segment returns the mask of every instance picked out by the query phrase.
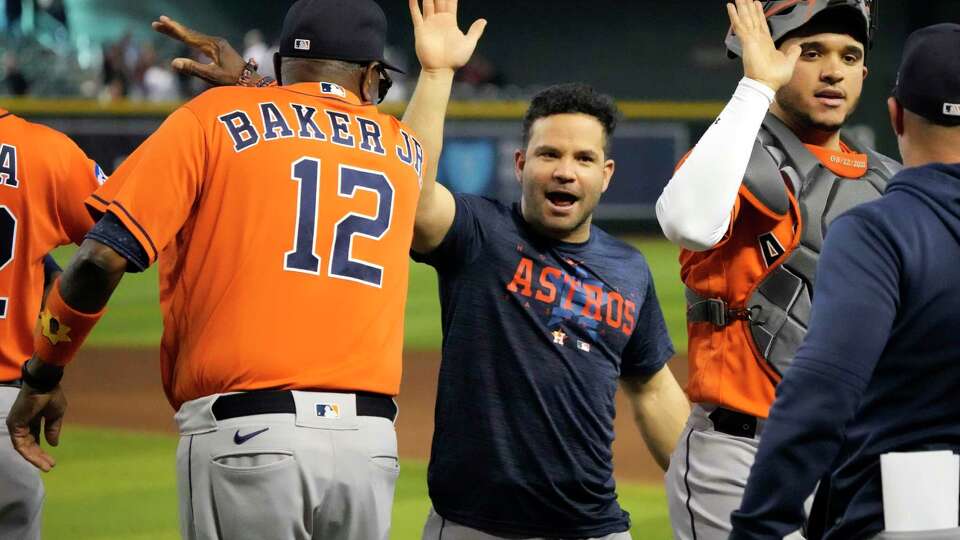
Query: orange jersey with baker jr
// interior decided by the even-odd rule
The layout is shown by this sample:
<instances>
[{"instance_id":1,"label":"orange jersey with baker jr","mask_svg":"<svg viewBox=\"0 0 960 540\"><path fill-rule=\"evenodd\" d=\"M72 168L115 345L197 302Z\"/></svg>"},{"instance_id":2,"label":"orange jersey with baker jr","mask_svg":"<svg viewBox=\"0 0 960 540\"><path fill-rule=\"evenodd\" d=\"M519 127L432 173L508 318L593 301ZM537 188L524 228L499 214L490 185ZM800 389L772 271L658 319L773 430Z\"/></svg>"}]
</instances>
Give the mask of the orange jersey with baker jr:
<instances>
[{"instance_id":1,"label":"orange jersey with baker jr","mask_svg":"<svg viewBox=\"0 0 960 540\"><path fill-rule=\"evenodd\" d=\"M339 86L327 83L301 83L283 87L212 89L180 108L122 165L94 198L101 208L115 215L140 243L151 262L159 258L161 307L164 321L161 365L165 392L175 408L187 400L216 393L271 388L367 391L393 395L399 391L404 310L408 278L408 257L425 156L413 134L396 119L378 112Z\"/></svg>"},{"instance_id":2,"label":"orange jersey with baker jr","mask_svg":"<svg viewBox=\"0 0 960 540\"><path fill-rule=\"evenodd\" d=\"M786 259L786 255L799 244L802 225L797 200L790 194L791 210L782 216L770 211L745 188L741 187L731 218L730 228L719 244L709 250L701 252L680 250L681 277L684 284L706 298L721 298L734 307L744 306L753 290L771 267ZM689 349L689 378L687 392L692 402L712 403L760 417L767 417L775 396L775 386L779 378L754 347L747 322L737 321L723 328L717 328L708 322L688 323ZM843 144L841 153L819 147L807 145L808 149L828 168L841 177L856 181L867 173L867 156L852 151Z\"/></svg>"},{"instance_id":3,"label":"orange jersey with baker jr","mask_svg":"<svg viewBox=\"0 0 960 540\"><path fill-rule=\"evenodd\" d=\"M0 382L19 379L21 366L33 353L33 332L40 309L43 294L44 272L43 258L52 249L61 245L80 242L94 224L84 204L85 198L97 188L104 177L98 166L68 137L50 128L28 122L0 108Z\"/></svg>"}]
</instances>

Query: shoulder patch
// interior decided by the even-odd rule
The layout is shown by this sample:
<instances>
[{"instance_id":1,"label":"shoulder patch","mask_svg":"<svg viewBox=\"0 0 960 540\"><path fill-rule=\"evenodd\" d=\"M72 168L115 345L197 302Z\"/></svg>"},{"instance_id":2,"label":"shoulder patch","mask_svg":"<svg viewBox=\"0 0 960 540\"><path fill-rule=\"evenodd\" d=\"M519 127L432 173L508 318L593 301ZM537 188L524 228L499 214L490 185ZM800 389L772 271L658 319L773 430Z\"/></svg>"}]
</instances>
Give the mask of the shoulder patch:
<instances>
[{"instance_id":1,"label":"shoulder patch","mask_svg":"<svg viewBox=\"0 0 960 540\"><path fill-rule=\"evenodd\" d=\"M778 260L785 253L785 249L773 232L769 232L759 236L758 241L761 254L766 268L768 268Z\"/></svg>"}]
</instances>

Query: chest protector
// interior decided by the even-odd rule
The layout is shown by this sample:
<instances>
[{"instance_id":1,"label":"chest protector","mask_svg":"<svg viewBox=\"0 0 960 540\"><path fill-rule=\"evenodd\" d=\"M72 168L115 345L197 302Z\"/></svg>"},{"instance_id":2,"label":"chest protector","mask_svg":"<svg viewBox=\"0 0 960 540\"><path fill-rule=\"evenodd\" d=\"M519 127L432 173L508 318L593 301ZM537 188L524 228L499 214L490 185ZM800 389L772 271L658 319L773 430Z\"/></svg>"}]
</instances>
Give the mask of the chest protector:
<instances>
[{"instance_id":1,"label":"chest protector","mask_svg":"<svg viewBox=\"0 0 960 540\"><path fill-rule=\"evenodd\" d=\"M800 214L800 240L796 248L781 256L786 259L772 264L749 295L745 311L751 336L761 356L781 376L792 360L807 331L811 310L816 267L828 225L841 214L857 205L877 199L882 195L888 182L901 168L900 164L869 149L853 148L868 156L868 171L862 178L854 181L841 178L822 164L803 144L790 129L772 114L768 114L759 133L745 175L744 186L771 211L781 215L788 214L791 206L786 189L797 198ZM729 324L730 317L719 317L723 325Z\"/></svg>"}]
</instances>

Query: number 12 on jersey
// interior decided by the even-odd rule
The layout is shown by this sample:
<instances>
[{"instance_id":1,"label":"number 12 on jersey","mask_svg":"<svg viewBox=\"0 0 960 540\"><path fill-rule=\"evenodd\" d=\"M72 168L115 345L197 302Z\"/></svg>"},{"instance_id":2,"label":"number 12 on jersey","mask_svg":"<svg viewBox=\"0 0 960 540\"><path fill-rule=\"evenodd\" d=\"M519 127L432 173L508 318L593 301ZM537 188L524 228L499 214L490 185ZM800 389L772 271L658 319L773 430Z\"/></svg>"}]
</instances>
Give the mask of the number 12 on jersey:
<instances>
[{"instance_id":1,"label":"number 12 on jersey","mask_svg":"<svg viewBox=\"0 0 960 540\"><path fill-rule=\"evenodd\" d=\"M375 216L368 216L352 212L341 218L334 226L332 247L328 258L327 273L329 277L348 280L380 288L384 267L352 257L353 240L356 235L379 241L389 230L393 211L394 189L386 174L340 164L338 172L338 195L347 198L354 198L359 190L371 191L377 195L377 212ZM320 275L321 258L316 252L317 223L319 210L320 160L304 156L292 164L292 179L298 183L297 216L293 249L285 254L284 270Z\"/></svg>"}]
</instances>

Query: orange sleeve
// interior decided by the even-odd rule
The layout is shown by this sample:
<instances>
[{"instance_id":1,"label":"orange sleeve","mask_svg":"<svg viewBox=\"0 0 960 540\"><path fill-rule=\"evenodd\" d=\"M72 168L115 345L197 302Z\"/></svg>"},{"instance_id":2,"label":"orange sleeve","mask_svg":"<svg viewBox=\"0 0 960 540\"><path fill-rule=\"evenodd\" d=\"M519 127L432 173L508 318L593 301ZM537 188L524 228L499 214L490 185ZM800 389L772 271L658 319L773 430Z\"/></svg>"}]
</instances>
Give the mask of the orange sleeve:
<instances>
[{"instance_id":1,"label":"orange sleeve","mask_svg":"<svg viewBox=\"0 0 960 540\"><path fill-rule=\"evenodd\" d=\"M191 110L181 106L118 169L105 185L117 190L107 209L118 218L141 245L152 263L175 236L187 219L201 187L206 159L206 149L204 133L199 121Z\"/></svg>"},{"instance_id":2,"label":"orange sleeve","mask_svg":"<svg viewBox=\"0 0 960 540\"><path fill-rule=\"evenodd\" d=\"M49 150L54 157L52 175L56 196L56 210L62 232L73 242L78 244L82 242L85 235L93 226L94 222L84 203L85 199L99 186L103 176L99 166L93 161L70 139L64 135L57 133L55 137L47 142Z\"/></svg>"}]
</instances>

